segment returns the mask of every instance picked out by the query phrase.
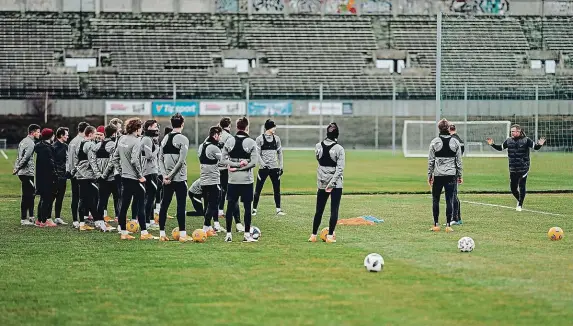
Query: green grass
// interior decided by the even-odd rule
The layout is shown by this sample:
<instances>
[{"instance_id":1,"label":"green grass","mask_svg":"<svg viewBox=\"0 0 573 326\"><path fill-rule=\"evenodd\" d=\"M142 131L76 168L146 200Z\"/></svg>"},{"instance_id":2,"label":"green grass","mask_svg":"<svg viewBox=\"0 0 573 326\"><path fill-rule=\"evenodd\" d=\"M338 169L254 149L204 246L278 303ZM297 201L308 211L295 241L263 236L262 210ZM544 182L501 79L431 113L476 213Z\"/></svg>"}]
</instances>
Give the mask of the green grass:
<instances>
[{"instance_id":1,"label":"green grass","mask_svg":"<svg viewBox=\"0 0 573 326\"><path fill-rule=\"evenodd\" d=\"M431 199L428 194L342 196L341 219L370 214L384 219L385 223L374 226L338 226L336 244L307 243L314 211L314 196L284 196L282 205L289 215L282 218L274 218L272 196L263 197L254 224L262 229L260 243L246 244L240 242L224 243L222 237L211 238L204 244L187 244L132 241L121 242L117 234L80 233L69 227L45 229L19 227L19 182L9 174L10 166L3 160L0 164L0 272L0 325L127 325L131 324L282 325L484 325L570 325L573 318L573 267L571 233L573 229L573 194L529 194L523 208L560 214L556 216L462 203L465 224L452 234L428 232L431 222ZM425 181L425 160L396 158L378 152L348 152L345 192L378 191L428 191ZM571 189L572 155L543 154L534 156L529 188L537 190ZM507 184L507 159L466 159L465 191L505 191ZM313 154L302 152L286 152L284 188L288 192L312 193L315 187ZM465 194L460 199L513 207L516 203L510 194ZM362 266L364 256L375 251L384 256L385 266L383 273L367 273ZM464 235L475 239L476 249L471 253L458 253L457 240ZM565 229L565 240L550 242L545 233L555 224ZM202 226L201 218L188 218L187 225L190 230ZM189 159L189 169L195 177L197 165ZM368 162L375 162L375 168L368 167ZM176 222L169 220L169 230Z\"/></svg>"},{"instance_id":2,"label":"green grass","mask_svg":"<svg viewBox=\"0 0 573 326\"><path fill-rule=\"evenodd\" d=\"M392 156L391 152L383 151L347 151L344 179L345 193L379 194L390 193L428 193L427 178L427 158L405 158L401 155ZM573 191L573 182L571 176L573 161L573 154L536 152L532 154L532 164L528 179L528 191ZM508 158L464 158L464 183L459 192L466 193L476 192L503 193L509 190ZM282 193L287 194L314 194L316 190L316 160L312 151L287 151L285 155L285 173L282 179ZM11 175L12 168L17 152L8 150L9 160L0 160L0 192L0 196L19 197L19 182L13 182L15 177ZM193 153L188 156L188 178L190 183L196 179L199 173L197 156ZM271 188L267 187L265 193L270 194Z\"/></svg>"}]
</instances>

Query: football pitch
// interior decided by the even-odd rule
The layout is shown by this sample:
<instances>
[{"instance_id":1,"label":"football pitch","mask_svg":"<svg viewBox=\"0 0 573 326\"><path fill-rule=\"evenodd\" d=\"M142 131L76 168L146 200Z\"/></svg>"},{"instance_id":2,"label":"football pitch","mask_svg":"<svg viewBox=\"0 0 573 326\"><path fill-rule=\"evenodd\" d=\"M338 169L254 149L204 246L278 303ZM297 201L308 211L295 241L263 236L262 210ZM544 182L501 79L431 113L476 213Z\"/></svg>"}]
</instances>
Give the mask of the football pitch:
<instances>
[{"instance_id":1,"label":"football pitch","mask_svg":"<svg viewBox=\"0 0 573 326\"><path fill-rule=\"evenodd\" d=\"M427 160L373 151L347 151L340 219L372 214L385 222L372 226L337 226L337 244L308 243L314 211L316 162L311 151L286 151L285 172L282 179L283 207L288 215L276 218L272 196L263 196L253 223L262 230L259 243L242 243L236 233L234 243L224 243L222 234L201 244L151 241L121 242L117 233L79 232L70 226L43 229L19 226L20 182L11 172L16 152L8 151L8 160L0 159L0 325L56 325L79 324L116 325L142 324L269 325L503 325L570 325L573 320L573 194L555 191L573 191L573 155L560 153L533 153L524 212L515 212L515 199L509 192L507 158L464 158L464 183L460 188L464 226L454 226L455 233L432 233L431 196L426 182ZM380 253L386 261L382 273L367 273L363 266L364 257L372 252ZM472 253L459 253L456 242L463 236L473 237L477 246ZM564 240L552 242L546 236L551 226L560 226L565 232ZM188 160L189 184L198 176L197 159L191 154ZM191 231L202 226L202 218L187 217L187 229ZM64 220L71 221L68 196L64 206ZM168 231L176 226L175 220L168 220ZM322 226L328 226L328 205ZM272 189L269 181L264 192L269 195ZM445 221L443 204L440 223ZM175 215L173 202L169 215Z\"/></svg>"}]
</instances>

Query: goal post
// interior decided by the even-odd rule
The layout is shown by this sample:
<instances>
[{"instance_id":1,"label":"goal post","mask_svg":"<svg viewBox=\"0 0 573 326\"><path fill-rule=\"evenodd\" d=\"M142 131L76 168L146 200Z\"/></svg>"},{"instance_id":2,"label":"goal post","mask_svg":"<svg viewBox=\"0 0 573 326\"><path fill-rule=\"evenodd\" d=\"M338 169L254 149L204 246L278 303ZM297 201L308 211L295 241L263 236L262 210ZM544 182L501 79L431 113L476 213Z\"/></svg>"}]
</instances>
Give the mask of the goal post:
<instances>
[{"instance_id":1,"label":"goal post","mask_svg":"<svg viewBox=\"0 0 573 326\"><path fill-rule=\"evenodd\" d=\"M504 152L501 152L494 149L486 143L486 138L492 138L496 143L501 144L510 134L511 121L452 121L456 128L458 134L463 141L465 146L465 151L464 156L471 157L504 157L508 155ZM403 153L405 157L427 157L431 140L436 137L438 133L435 121L413 120L405 120L403 129L402 144Z\"/></svg>"},{"instance_id":2,"label":"goal post","mask_svg":"<svg viewBox=\"0 0 573 326\"><path fill-rule=\"evenodd\" d=\"M321 141L321 130L325 130L329 125L304 125L276 125L277 133L281 140L281 145L284 150L315 150L315 144ZM264 126L261 126L261 134L264 133ZM326 137L323 131L322 137Z\"/></svg>"},{"instance_id":3,"label":"goal post","mask_svg":"<svg viewBox=\"0 0 573 326\"><path fill-rule=\"evenodd\" d=\"M8 159L8 157L5 151L6 151L7 147L7 140L5 139L0 139L0 155L6 159Z\"/></svg>"}]
</instances>

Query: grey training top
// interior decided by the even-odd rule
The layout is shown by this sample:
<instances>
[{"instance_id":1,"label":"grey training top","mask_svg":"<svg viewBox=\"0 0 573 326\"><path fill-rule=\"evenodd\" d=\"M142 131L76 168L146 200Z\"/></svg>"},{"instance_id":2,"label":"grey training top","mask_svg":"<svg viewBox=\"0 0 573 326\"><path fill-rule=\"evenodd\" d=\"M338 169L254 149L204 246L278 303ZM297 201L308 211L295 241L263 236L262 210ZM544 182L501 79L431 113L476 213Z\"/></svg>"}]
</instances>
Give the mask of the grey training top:
<instances>
[{"instance_id":1,"label":"grey training top","mask_svg":"<svg viewBox=\"0 0 573 326\"><path fill-rule=\"evenodd\" d=\"M334 144L328 153L323 153L323 148L320 142L315 145L315 152L316 158L319 159L324 155L329 155L332 160L336 163L336 167L330 166L323 166L319 165L317 169L317 185L318 189L335 188L343 188L343 174L345 166L345 151L342 146L329 139L325 139L323 142L326 147Z\"/></svg>"},{"instance_id":2,"label":"grey training top","mask_svg":"<svg viewBox=\"0 0 573 326\"><path fill-rule=\"evenodd\" d=\"M186 161L189 145L189 141L187 137L178 132L172 132L164 137L161 143L161 148L159 154L159 169L162 176L166 177L175 182L187 181L187 168ZM167 144L171 134L175 134L172 138L172 144L169 145L168 148L172 146L176 149L177 153L165 153Z\"/></svg>"},{"instance_id":3,"label":"grey training top","mask_svg":"<svg viewBox=\"0 0 573 326\"><path fill-rule=\"evenodd\" d=\"M97 174L98 168L96 160L95 149L98 145L92 141L87 141L83 140L77 147L78 149L78 156L80 153L80 149L83 144L82 152L87 156L87 160L82 161L80 162L78 157L76 157L76 169L75 178L79 180L87 180L85 179L94 180L100 176Z\"/></svg>"},{"instance_id":4,"label":"grey training top","mask_svg":"<svg viewBox=\"0 0 573 326\"><path fill-rule=\"evenodd\" d=\"M244 159L232 158L229 155L235 146L235 137L232 137L228 138L224 146L222 155L224 164L238 169L234 172L229 171L229 175L228 184L250 184L254 183L253 171L258 162L258 157L255 140L249 137L245 133L235 136L240 138L244 138L242 145L245 152L251 155L247 165L243 167L240 167L240 161Z\"/></svg>"},{"instance_id":5,"label":"grey training top","mask_svg":"<svg viewBox=\"0 0 573 326\"><path fill-rule=\"evenodd\" d=\"M80 143L82 142L84 138L84 134L78 134L77 136L73 138L71 142L69 143L68 152L68 157L67 172L72 172L76 168L77 162L77 157Z\"/></svg>"},{"instance_id":6,"label":"grey training top","mask_svg":"<svg viewBox=\"0 0 573 326\"><path fill-rule=\"evenodd\" d=\"M141 137L141 148L142 150L141 163L143 167L143 174L144 176L152 174L158 174L159 169L158 166L158 162L159 146L154 144L153 138L147 136Z\"/></svg>"},{"instance_id":7,"label":"grey training top","mask_svg":"<svg viewBox=\"0 0 573 326\"><path fill-rule=\"evenodd\" d=\"M200 164L200 185L203 186L212 185L216 185L220 184L220 172L218 164L221 161L222 153L218 146L209 142L210 141L206 141L199 146L197 154L200 159L204 145L206 147L206 158L210 160L215 160L218 162L215 164Z\"/></svg>"},{"instance_id":8,"label":"grey training top","mask_svg":"<svg viewBox=\"0 0 573 326\"><path fill-rule=\"evenodd\" d=\"M432 140L429 148L428 163L428 178L435 176L456 176L461 178L463 170L462 165L462 157L461 146L459 141L449 135L442 135L445 139L449 139L449 148L451 151L452 155L448 155L441 157L435 155L442 150L444 144L440 135Z\"/></svg>"},{"instance_id":9,"label":"grey training top","mask_svg":"<svg viewBox=\"0 0 573 326\"><path fill-rule=\"evenodd\" d=\"M16 175L29 176L35 176L35 163L33 157L34 152L35 144L34 140L32 136L26 136L19 144L18 149L18 153L14 168L18 170Z\"/></svg>"},{"instance_id":10,"label":"grey training top","mask_svg":"<svg viewBox=\"0 0 573 326\"><path fill-rule=\"evenodd\" d=\"M143 175L140 157L141 145L141 140L132 134L121 136L118 143L117 148L112 159L113 165L120 166L121 176L123 178L128 178L137 180L144 176Z\"/></svg>"},{"instance_id":11,"label":"grey training top","mask_svg":"<svg viewBox=\"0 0 573 326\"><path fill-rule=\"evenodd\" d=\"M96 155L96 159L97 169L96 174L98 178L102 177L103 179L105 176L106 181L114 181L113 175L107 176L106 172L109 167L114 165L111 162L116 143L109 138L105 138L102 142L99 143L94 146L94 151ZM102 157L98 158L97 155L98 151L100 151L104 143L105 145L104 151L110 156L108 158Z\"/></svg>"},{"instance_id":12,"label":"grey training top","mask_svg":"<svg viewBox=\"0 0 573 326\"><path fill-rule=\"evenodd\" d=\"M257 150L259 154L259 167L264 168L277 169L275 168L283 169L283 154L281 145L281 141L279 137L275 135L262 134L256 138ZM276 149L263 149L264 141L265 139L267 145L273 145L273 137L276 144Z\"/></svg>"}]
</instances>

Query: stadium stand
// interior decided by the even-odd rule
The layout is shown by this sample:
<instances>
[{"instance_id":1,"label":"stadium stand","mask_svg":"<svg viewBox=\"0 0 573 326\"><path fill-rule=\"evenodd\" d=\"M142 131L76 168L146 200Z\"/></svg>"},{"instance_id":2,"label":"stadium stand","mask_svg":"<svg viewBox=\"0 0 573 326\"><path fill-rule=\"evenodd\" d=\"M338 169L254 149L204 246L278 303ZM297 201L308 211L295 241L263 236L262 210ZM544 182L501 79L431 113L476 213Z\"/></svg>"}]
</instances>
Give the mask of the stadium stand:
<instances>
[{"instance_id":1,"label":"stadium stand","mask_svg":"<svg viewBox=\"0 0 573 326\"><path fill-rule=\"evenodd\" d=\"M97 17L92 13L1 12L0 17L0 98L20 98L44 92L55 98L75 97L100 98L163 98L171 95L173 82L181 98L237 99L246 97L246 82L250 82L250 96L254 99L290 98L295 99L317 99L321 82L325 99L355 99L390 98L395 86L399 97L430 98L435 95L436 20L427 16L371 16L335 15L331 16L259 14L255 15L235 14L103 13ZM573 53L573 35L570 17L549 17L540 24L529 18L484 16L466 17L450 16L443 21L442 80L442 94L461 94L466 83L470 93L479 96L491 93L497 96L529 96L537 86L542 96L570 96L573 92L573 76L558 73L554 76L531 72L526 61L529 51L543 44L547 50L553 50L565 55L563 67L571 69L569 54ZM221 69L225 51L233 49L249 50L256 53L258 69L268 73L239 73ZM101 66L86 73L75 73L63 65L65 53L87 49L101 54ZM400 74L385 73L376 69L376 52L385 50L397 50L407 53L407 72Z\"/></svg>"}]
</instances>

